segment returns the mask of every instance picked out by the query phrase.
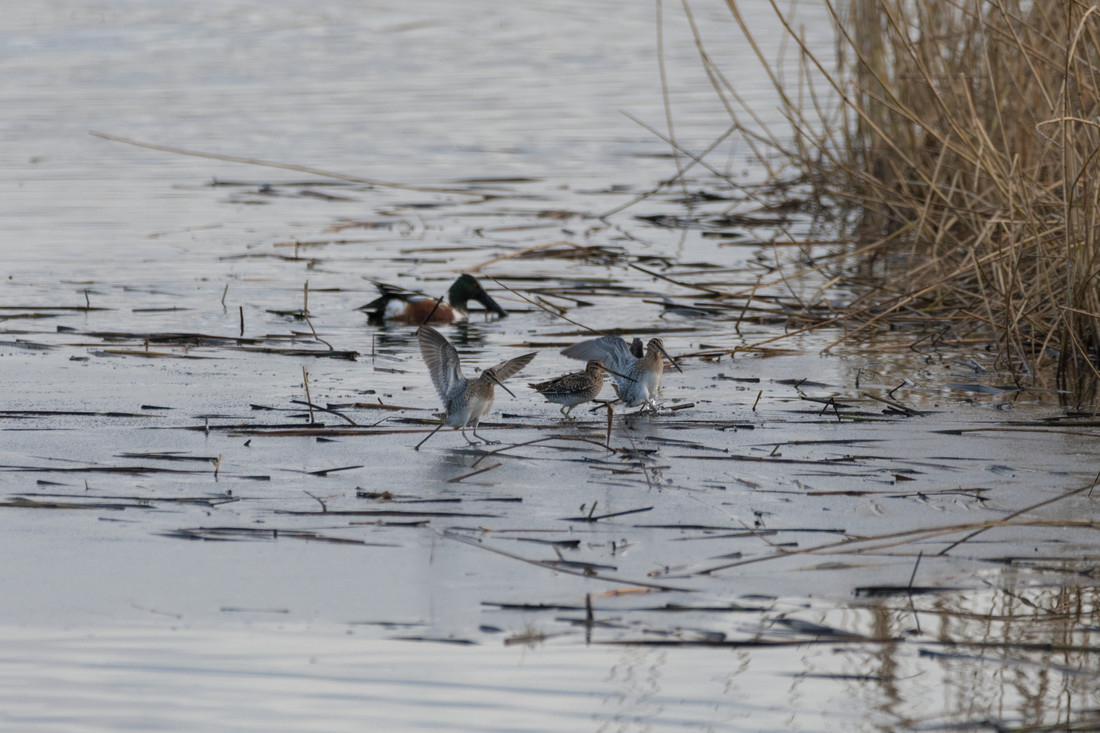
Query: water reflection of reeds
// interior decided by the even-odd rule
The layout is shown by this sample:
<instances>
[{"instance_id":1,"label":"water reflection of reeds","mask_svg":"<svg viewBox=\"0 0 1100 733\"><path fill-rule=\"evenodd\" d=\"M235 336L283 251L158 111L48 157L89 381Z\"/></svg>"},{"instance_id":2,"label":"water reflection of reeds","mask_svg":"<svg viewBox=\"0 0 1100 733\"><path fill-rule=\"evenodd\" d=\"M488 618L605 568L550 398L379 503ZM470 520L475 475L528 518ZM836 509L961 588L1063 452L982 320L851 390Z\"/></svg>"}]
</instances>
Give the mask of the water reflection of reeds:
<instances>
[{"instance_id":1,"label":"water reflection of reeds","mask_svg":"<svg viewBox=\"0 0 1100 733\"><path fill-rule=\"evenodd\" d=\"M1100 724L1100 646L1093 644L1094 633L1100 626L1100 588L1086 585L1029 585L1034 579L1010 567L988 578L991 590L944 593L863 605L869 628L874 637L904 639L903 643L886 643L869 649L842 649L845 672L859 671L859 676L848 684L849 691L887 719L911 729L1086 730ZM1078 570L1067 564L1066 573Z\"/></svg>"}]
</instances>

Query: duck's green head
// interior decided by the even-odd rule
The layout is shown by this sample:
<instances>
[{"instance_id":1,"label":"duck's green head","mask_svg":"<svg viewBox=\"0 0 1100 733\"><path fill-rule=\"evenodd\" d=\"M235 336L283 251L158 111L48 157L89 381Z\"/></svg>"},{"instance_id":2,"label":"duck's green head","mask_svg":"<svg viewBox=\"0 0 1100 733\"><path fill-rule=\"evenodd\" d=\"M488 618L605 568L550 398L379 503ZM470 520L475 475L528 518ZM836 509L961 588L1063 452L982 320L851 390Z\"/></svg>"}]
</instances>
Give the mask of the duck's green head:
<instances>
[{"instance_id":1,"label":"duck's green head","mask_svg":"<svg viewBox=\"0 0 1100 733\"><path fill-rule=\"evenodd\" d=\"M488 311L503 317L508 314L497 302L493 300L480 284L476 278L468 274L462 274L454 283L448 291L448 301L465 312L468 300L475 300L481 303Z\"/></svg>"}]
</instances>

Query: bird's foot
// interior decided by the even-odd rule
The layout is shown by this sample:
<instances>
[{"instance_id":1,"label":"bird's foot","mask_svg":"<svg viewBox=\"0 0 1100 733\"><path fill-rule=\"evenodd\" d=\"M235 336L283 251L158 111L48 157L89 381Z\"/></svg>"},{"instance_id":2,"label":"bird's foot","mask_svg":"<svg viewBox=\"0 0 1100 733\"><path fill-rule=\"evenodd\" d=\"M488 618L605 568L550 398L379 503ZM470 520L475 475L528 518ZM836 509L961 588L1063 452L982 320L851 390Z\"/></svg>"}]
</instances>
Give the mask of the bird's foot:
<instances>
[{"instance_id":1,"label":"bird's foot","mask_svg":"<svg viewBox=\"0 0 1100 733\"><path fill-rule=\"evenodd\" d=\"M482 436L478 435L475 430L474 435L481 443L476 443L467 439L470 445L498 445L502 441L498 441L486 439Z\"/></svg>"}]
</instances>

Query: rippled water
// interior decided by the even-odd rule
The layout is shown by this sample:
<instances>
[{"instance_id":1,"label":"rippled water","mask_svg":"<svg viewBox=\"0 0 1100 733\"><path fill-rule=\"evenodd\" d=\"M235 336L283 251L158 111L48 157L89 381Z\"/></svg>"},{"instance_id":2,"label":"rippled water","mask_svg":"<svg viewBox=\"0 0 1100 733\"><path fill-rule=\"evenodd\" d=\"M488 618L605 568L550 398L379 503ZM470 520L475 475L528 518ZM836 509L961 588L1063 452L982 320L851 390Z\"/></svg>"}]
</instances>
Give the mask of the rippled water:
<instances>
[{"instance_id":1,"label":"rippled water","mask_svg":"<svg viewBox=\"0 0 1100 733\"><path fill-rule=\"evenodd\" d=\"M0 667L5 673L5 691L0 696L7 726L62 730L217 728L221 730L367 730L532 731L557 730L718 730L742 727L784 729L800 715L830 711L840 720L855 721L811 685L795 685L781 670L797 661L789 650L747 657L724 654L700 655L679 650L626 649L457 647L359 639L355 634L292 627L241 632L171 630L79 635L54 631L29 641L22 635L5 638ZM796 705L776 707L758 702L769 686L803 687ZM64 705L46 691L60 686L68 693Z\"/></svg>"},{"instance_id":2,"label":"rippled water","mask_svg":"<svg viewBox=\"0 0 1100 733\"><path fill-rule=\"evenodd\" d=\"M600 219L676 172L669 146L622 114L666 130L657 51L657 11L677 140L701 151L728 127L679 5L612 3L179 3L115 2L45 2L8 8L0 37L2 263L0 445L0 723L14 730L886 730L1085 721L1096 701L1093 503L1096 429L1087 415L1071 419L1050 394L1010 390L982 344L940 351L906 333L819 353L840 331L781 336L797 299L814 300L822 275L784 282L771 267L822 254L831 244L767 248L775 229L720 218L756 207L707 174ZM490 456L446 430L414 453L439 406L409 328L371 326L357 307L376 297L374 279L441 294L459 271L476 268L512 316L444 329L470 370L534 348L540 355L498 400L485 431L508 449ZM607 449L603 412L567 424L522 385L576 367L557 352L585 334L504 286L588 326L660 335L685 368L664 377L665 415L616 423ZM710 57L770 126L781 122L765 78L723 4L691 5ZM373 185L131 146L88 135L90 130L178 148L304 166L433 190ZM743 137L732 137L707 159L741 182L761 177ZM739 4L774 58L779 45L768 2ZM713 314L715 302L676 282L754 294L754 303ZM822 8L801 9L808 41L828 49L832 35ZM306 430L304 367L314 404L336 406ZM684 207L684 193L719 190L732 199ZM783 236L810 235L808 222L792 217Z\"/></svg>"}]
</instances>

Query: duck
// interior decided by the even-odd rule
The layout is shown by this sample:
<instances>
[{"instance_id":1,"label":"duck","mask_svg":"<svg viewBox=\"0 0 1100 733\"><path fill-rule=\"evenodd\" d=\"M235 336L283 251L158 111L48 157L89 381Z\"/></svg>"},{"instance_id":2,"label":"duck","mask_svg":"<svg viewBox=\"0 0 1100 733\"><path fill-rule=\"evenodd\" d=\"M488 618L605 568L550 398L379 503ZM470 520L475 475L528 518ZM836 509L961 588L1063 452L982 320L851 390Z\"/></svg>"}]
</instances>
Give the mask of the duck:
<instances>
[{"instance_id":1,"label":"duck","mask_svg":"<svg viewBox=\"0 0 1100 733\"><path fill-rule=\"evenodd\" d=\"M501 317L508 315L504 308L491 298L476 278L469 274L461 274L449 288L445 301L384 283L374 282L381 293L380 297L356 309L368 312L369 319L376 322L395 321L417 326L428 324L443 325L468 320L467 301L475 300L481 303L487 311Z\"/></svg>"}]
</instances>

